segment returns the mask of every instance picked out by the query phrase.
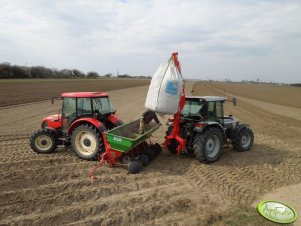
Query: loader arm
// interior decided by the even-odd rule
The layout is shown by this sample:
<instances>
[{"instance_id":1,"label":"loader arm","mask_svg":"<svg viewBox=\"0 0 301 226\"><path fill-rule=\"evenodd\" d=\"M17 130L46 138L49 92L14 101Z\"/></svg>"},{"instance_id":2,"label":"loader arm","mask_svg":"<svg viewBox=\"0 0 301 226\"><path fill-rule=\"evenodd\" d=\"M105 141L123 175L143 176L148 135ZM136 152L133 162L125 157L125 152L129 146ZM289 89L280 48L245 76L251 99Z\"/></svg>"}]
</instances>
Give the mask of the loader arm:
<instances>
[{"instance_id":1,"label":"loader arm","mask_svg":"<svg viewBox=\"0 0 301 226\"><path fill-rule=\"evenodd\" d=\"M183 151L186 149L186 141L182 138L180 136L180 122L181 112L185 104L186 99L185 98L185 83L183 79L183 81L181 95L179 103L179 106L177 111L174 115L174 123L172 133L166 136L164 145L165 145L166 148L170 143L171 140L174 139L178 142L178 145L176 150L178 155ZM171 56L177 69L180 73L182 76L181 71L181 69L180 64L178 60L178 52L174 53Z\"/></svg>"}]
</instances>

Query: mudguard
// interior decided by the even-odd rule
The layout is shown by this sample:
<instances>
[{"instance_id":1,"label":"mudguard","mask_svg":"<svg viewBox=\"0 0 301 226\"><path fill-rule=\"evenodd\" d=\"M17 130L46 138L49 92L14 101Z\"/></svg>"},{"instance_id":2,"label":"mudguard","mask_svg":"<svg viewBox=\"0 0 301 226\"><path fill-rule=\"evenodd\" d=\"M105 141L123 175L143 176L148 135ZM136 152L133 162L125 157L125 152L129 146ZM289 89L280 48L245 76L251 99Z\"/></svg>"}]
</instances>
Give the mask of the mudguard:
<instances>
[{"instance_id":1,"label":"mudguard","mask_svg":"<svg viewBox=\"0 0 301 226\"><path fill-rule=\"evenodd\" d=\"M193 131L198 133L202 133L207 127L212 126L216 126L221 130L224 135L225 139L226 137L226 135L224 129L219 123L215 122L208 122L203 124L205 125L202 127L194 127Z\"/></svg>"},{"instance_id":2,"label":"mudguard","mask_svg":"<svg viewBox=\"0 0 301 226\"><path fill-rule=\"evenodd\" d=\"M113 125L118 126L123 124L123 122L116 116L118 115L110 114L107 118L107 120L111 122Z\"/></svg>"},{"instance_id":3,"label":"mudguard","mask_svg":"<svg viewBox=\"0 0 301 226\"><path fill-rule=\"evenodd\" d=\"M70 125L68 130L68 134L72 134L73 130L80 124L83 123L87 123L91 124L97 128L100 132L102 132L106 131L106 128L103 123L102 123L96 119L92 118L81 118L75 121Z\"/></svg>"},{"instance_id":4,"label":"mudguard","mask_svg":"<svg viewBox=\"0 0 301 226\"><path fill-rule=\"evenodd\" d=\"M233 130L231 138L232 140L243 130L249 126L248 124L241 124L239 125L233 129Z\"/></svg>"}]
</instances>

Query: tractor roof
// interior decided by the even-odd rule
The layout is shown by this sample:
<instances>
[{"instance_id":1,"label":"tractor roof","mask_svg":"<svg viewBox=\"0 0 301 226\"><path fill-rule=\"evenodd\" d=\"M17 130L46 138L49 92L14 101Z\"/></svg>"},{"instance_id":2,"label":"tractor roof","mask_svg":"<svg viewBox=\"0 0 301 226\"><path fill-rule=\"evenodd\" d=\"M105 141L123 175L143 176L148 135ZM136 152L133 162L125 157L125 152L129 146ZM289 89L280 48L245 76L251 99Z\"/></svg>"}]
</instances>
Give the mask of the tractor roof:
<instances>
[{"instance_id":1,"label":"tractor roof","mask_svg":"<svg viewBox=\"0 0 301 226\"><path fill-rule=\"evenodd\" d=\"M86 98L103 97L108 97L108 94L104 92L70 92L68 93L62 93L62 95L60 96L64 97L77 98L75 97L82 98Z\"/></svg>"},{"instance_id":2,"label":"tractor roof","mask_svg":"<svg viewBox=\"0 0 301 226\"><path fill-rule=\"evenodd\" d=\"M201 99L209 102L218 101L226 101L227 99L227 97L215 96L186 96L186 99Z\"/></svg>"}]
</instances>

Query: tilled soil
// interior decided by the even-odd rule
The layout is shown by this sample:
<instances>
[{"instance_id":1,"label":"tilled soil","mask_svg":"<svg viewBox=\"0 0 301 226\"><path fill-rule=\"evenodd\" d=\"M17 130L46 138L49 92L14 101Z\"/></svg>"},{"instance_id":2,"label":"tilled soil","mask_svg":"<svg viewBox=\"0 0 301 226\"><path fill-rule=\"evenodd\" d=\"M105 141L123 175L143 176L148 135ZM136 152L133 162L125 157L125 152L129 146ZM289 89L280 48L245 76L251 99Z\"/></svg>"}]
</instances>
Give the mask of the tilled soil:
<instances>
[{"instance_id":1,"label":"tilled soil","mask_svg":"<svg viewBox=\"0 0 301 226\"><path fill-rule=\"evenodd\" d=\"M226 112L234 115L252 126L255 134L255 142L251 152L235 152L230 144L225 144L224 151L219 161L208 165L200 163L190 156L174 156L165 151L139 174L135 175L128 175L126 169L106 165L100 168L96 174L98 180L92 181L87 177L87 173L97 163L78 159L68 148L58 149L56 153L47 155L38 154L32 151L29 146L29 138L31 133L40 126L40 118L58 112L60 104L52 105L48 102L40 102L17 106L6 107L0 110L0 170L0 224L23 225L140 225L204 225L217 224L228 218L237 205L247 208L254 201L266 193L286 185L301 183L301 140L300 121L286 118L242 101L236 108L229 103L226 104ZM112 101L117 109L117 113L125 122L136 119L144 109L145 98L148 87L137 87L109 92ZM194 87L198 95L222 95L217 89L205 83L198 83ZM162 126L154 135L153 141L163 143L166 126ZM159 117L163 125L168 117Z\"/></svg>"}]
</instances>

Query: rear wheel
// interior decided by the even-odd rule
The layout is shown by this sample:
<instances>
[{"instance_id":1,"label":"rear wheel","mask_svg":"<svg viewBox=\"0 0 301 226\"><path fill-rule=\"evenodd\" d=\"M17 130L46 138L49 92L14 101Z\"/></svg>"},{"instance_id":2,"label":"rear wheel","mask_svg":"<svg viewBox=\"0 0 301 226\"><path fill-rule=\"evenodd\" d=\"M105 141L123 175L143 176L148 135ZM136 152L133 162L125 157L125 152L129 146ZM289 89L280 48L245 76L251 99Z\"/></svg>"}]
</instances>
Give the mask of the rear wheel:
<instances>
[{"instance_id":1,"label":"rear wheel","mask_svg":"<svg viewBox=\"0 0 301 226\"><path fill-rule=\"evenodd\" d=\"M57 144L57 139L56 135L53 131L43 128L45 129L40 129L33 133L30 140L30 145L33 150L38 153L44 154L53 152L56 148Z\"/></svg>"},{"instance_id":2,"label":"rear wheel","mask_svg":"<svg viewBox=\"0 0 301 226\"><path fill-rule=\"evenodd\" d=\"M203 133L196 136L193 143L193 148L195 156L202 162L209 163L217 161L220 157L223 145L223 135L221 131L217 128L213 127L208 127Z\"/></svg>"},{"instance_id":3,"label":"rear wheel","mask_svg":"<svg viewBox=\"0 0 301 226\"><path fill-rule=\"evenodd\" d=\"M82 159L89 160L97 159L100 153L104 151L104 147L102 138L98 131L93 126L84 124L77 127L72 134L71 141L72 148L78 157Z\"/></svg>"},{"instance_id":4,"label":"rear wheel","mask_svg":"<svg viewBox=\"0 0 301 226\"><path fill-rule=\"evenodd\" d=\"M250 150L251 146L252 147L254 140L254 134L252 130L248 127L246 127L240 131L233 140L232 143L235 150L241 152Z\"/></svg>"}]
</instances>

